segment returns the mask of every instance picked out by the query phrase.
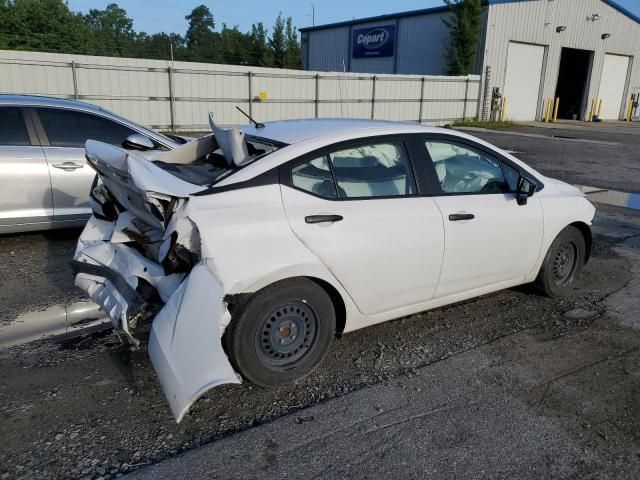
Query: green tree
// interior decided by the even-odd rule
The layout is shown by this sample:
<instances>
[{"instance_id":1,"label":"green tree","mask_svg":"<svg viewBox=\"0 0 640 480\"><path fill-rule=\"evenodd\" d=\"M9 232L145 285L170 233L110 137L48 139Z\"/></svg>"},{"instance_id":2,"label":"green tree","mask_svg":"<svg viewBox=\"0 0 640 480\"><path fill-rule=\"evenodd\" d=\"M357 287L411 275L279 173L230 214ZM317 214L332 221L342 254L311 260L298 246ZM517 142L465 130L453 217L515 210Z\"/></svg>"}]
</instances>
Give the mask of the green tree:
<instances>
[{"instance_id":1,"label":"green tree","mask_svg":"<svg viewBox=\"0 0 640 480\"><path fill-rule=\"evenodd\" d=\"M286 44L285 25L285 21L282 17L282 14L279 14L275 21L273 32L269 40L269 44L273 57L273 66L279 68L284 68L285 64Z\"/></svg>"},{"instance_id":2,"label":"green tree","mask_svg":"<svg viewBox=\"0 0 640 480\"><path fill-rule=\"evenodd\" d=\"M133 28L133 21L127 15L126 11L114 3L110 3L104 10L92 9L84 17L85 22L93 33L90 44L93 54L116 56L124 57L133 55L135 51L134 45L137 36Z\"/></svg>"},{"instance_id":3,"label":"green tree","mask_svg":"<svg viewBox=\"0 0 640 480\"><path fill-rule=\"evenodd\" d=\"M189 21L189 25L186 35L186 45L189 51L190 58L196 61L215 62L219 61L221 56L217 45L219 38L215 31L214 33L215 24L213 14L206 5L200 5L193 9L191 13L184 18Z\"/></svg>"},{"instance_id":4,"label":"green tree","mask_svg":"<svg viewBox=\"0 0 640 480\"><path fill-rule=\"evenodd\" d=\"M8 25L8 21L9 7L7 0L0 0L0 25L4 26ZM4 49L8 48L8 36L2 32L0 32L0 49Z\"/></svg>"},{"instance_id":5,"label":"green tree","mask_svg":"<svg viewBox=\"0 0 640 480\"><path fill-rule=\"evenodd\" d=\"M223 27L220 33L218 46L220 50L221 59L223 63L227 64L246 65L253 64L250 35L240 32L237 26L230 28L223 22Z\"/></svg>"},{"instance_id":6,"label":"green tree","mask_svg":"<svg viewBox=\"0 0 640 480\"><path fill-rule=\"evenodd\" d=\"M257 23L259 24L253 24L252 27L249 40L250 44L251 63L254 65L268 67L273 65L273 57L268 42L268 34L262 22Z\"/></svg>"},{"instance_id":7,"label":"green tree","mask_svg":"<svg viewBox=\"0 0 640 480\"><path fill-rule=\"evenodd\" d=\"M301 50L298 40L298 34L297 30L293 25L292 18L288 17L286 20L285 35L285 47L284 68L299 69L302 67Z\"/></svg>"},{"instance_id":8,"label":"green tree","mask_svg":"<svg viewBox=\"0 0 640 480\"><path fill-rule=\"evenodd\" d=\"M481 0L443 0L450 9L452 14L442 20L449 30L449 39L446 51L447 75L466 75L474 72L475 57L481 29L483 9Z\"/></svg>"},{"instance_id":9,"label":"green tree","mask_svg":"<svg viewBox=\"0 0 640 480\"><path fill-rule=\"evenodd\" d=\"M15 0L10 2L2 1L2 21L0 25L0 35L3 47L11 49L49 51L67 53L88 53L86 43L90 32L82 20L81 16L70 11L67 5L61 0Z\"/></svg>"}]
</instances>

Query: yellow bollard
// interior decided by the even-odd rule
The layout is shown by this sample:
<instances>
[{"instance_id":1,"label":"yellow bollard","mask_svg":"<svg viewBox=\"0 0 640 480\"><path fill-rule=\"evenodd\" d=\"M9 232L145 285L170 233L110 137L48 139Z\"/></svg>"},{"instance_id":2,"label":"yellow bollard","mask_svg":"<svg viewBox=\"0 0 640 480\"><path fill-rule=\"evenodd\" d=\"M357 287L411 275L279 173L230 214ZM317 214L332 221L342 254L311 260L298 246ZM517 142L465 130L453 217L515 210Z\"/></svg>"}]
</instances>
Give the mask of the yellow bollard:
<instances>
[{"instance_id":1,"label":"yellow bollard","mask_svg":"<svg viewBox=\"0 0 640 480\"><path fill-rule=\"evenodd\" d=\"M629 122L631 121L633 106L634 101L631 99L628 106L627 113L625 119L628 123Z\"/></svg>"},{"instance_id":2,"label":"yellow bollard","mask_svg":"<svg viewBox=\"0 0 640 480\"><path fill-rule=\"evenodd\" d=\"M500 122L503 122L505 118L506 113L506 109L507 103L506 97L502 97L502 102L500 116Z\"/></svg>"},{"instance_id":3,"label":"yellow bollard","mask_svg":"<svg viewBox=\"0 0 640 480\"><path fill-rule=\"evenodd\" d=\"M552 101L551 98L548 98L546 103L545 118L545 123L549 123L551 114Z\"/></svg>"},{"instance_id":4,"label":"yellow bollard","mask_svg":"<svg viewBox=\"0 0 640 480\"><path fill-rule=\"evenodd\" d=\"M595 113L595 104L596 100L594 99L591 100L591 105L588 118L587 119L588 122L592 122L593 121L593 117Z\"/></svg>"},{"instance_id":5,"label":"yellow bollard","mask_svg":"<svg viewBox=\"0 0 640 480\"><path fill-rule=\"evenodd\" d=\"M553 122L556 123L557 121L559 105L560 100L559 97L555 99L555 105L554 109Z\"/></svg>"},{"instance_id":6,"label":"yellow bollard","mask_svg":"<svg viewBox=\"0 0 640 480\"><path fill-rule=\"evenodd\" d=\"M603 101L604 100L600 99L598 104L598 108L597 113L598 120L601 120L602 109L603 105Z\"/></svg>"}]
</instances>

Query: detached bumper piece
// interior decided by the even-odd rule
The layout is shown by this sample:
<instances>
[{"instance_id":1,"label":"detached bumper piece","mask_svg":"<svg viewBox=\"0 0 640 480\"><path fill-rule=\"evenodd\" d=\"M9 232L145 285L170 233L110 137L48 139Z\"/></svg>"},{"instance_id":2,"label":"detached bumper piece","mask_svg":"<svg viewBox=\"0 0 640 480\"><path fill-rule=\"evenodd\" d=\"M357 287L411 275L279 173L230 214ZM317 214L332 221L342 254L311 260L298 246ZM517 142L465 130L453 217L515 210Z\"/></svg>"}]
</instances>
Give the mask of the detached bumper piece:
<instances>
[{"instance_id":1,"label":"detached bumper piece","mask_svg":"<svg viewBox=\"0 0 640 480\"><path fill-rule=\"evenodd\" d=\"M135 336L135 330L143 323L152 320L148 351L173 414L179 423L189 408L204 392L220 384L242 382L228 361L221 342L221 325L227 325L230 319L224 298L224 289L203 258L188 273L166 274L163 266L148 259L134 248L124 243L118 243L120 236L118 224L92 217L81 235L72 265L76 276L75 283L89 295L109 316L114 326L126 335L130 342L138 346L141 340Z\"/></svg>"}]
</instances>

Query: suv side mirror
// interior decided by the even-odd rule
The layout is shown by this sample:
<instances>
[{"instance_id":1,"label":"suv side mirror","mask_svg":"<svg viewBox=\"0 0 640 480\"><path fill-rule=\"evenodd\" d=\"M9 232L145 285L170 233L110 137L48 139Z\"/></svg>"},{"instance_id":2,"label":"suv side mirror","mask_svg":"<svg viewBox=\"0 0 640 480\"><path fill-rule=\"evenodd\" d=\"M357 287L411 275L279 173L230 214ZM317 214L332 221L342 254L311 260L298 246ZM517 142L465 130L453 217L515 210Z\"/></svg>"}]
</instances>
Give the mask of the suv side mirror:
<instances>
[{"instance_id":1,"label":"suv side mirror","mask_svg":"<svg viewBox=\"0 0 640 480\"><path fill-rule=\"evenodd\" d=\"M528 201L528 198L534 194L536 189L536 185L525 177L520 176L518 180L517 185L516 198L518 205L526 205Z\"/></svg>"},{"instance_id":2,"label":"suv side mirror","mask_svg":"<svg viewBox=\"0 0 640 480\"><path fill-rule=\"evenodd\" d=\"M141 134L135 133L126 138L122 145L125 149L142 150L140 151L152 150L155 148L155 144L147 137Z\"/></svg>"}]
</instances>

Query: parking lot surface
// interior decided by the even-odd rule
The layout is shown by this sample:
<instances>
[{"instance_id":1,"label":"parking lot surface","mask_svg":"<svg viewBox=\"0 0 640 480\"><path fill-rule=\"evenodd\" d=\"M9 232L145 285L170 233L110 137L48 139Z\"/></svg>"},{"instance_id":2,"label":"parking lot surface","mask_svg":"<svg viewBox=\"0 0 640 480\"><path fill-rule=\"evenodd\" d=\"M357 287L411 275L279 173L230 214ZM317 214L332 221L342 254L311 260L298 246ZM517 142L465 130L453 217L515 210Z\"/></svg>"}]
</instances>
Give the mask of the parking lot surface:
<instances>
[{"instance_id":1,"label":"parking lot surface","mask_svg":"<svg viewBox=\"0 0 640 480\"><path fill-rule=\"evenodd\" d=\"M638 478L640 474L640 274L640 214L631 210L601 206L596 218L594 255L567 299L549 299L527 288L512 289L351 333L335 342L325 361L313 374L294 385L268 390L248 385L227 385L213 390L200 399L180 425L175 425L145 351L132 351L108 331L61 344L41 342L0 350L0 442L0 478L110 478L133 471L133 478L373 478L383 476L458 478ZM0 237L1 321L8 322L21 313L83 298L75 289L69 265L78 231ZM632 151L634 142L604 133L593 140L617 143L621 146L489 132L473 133L511 151L546 174L576 183L640 192L640 163L626 157L618 165L602 160L601 149ZM514 132L547 135L541 128L521 127ZM572 131L573 138L591 135Z\"/></svg>"}]
</instances>

